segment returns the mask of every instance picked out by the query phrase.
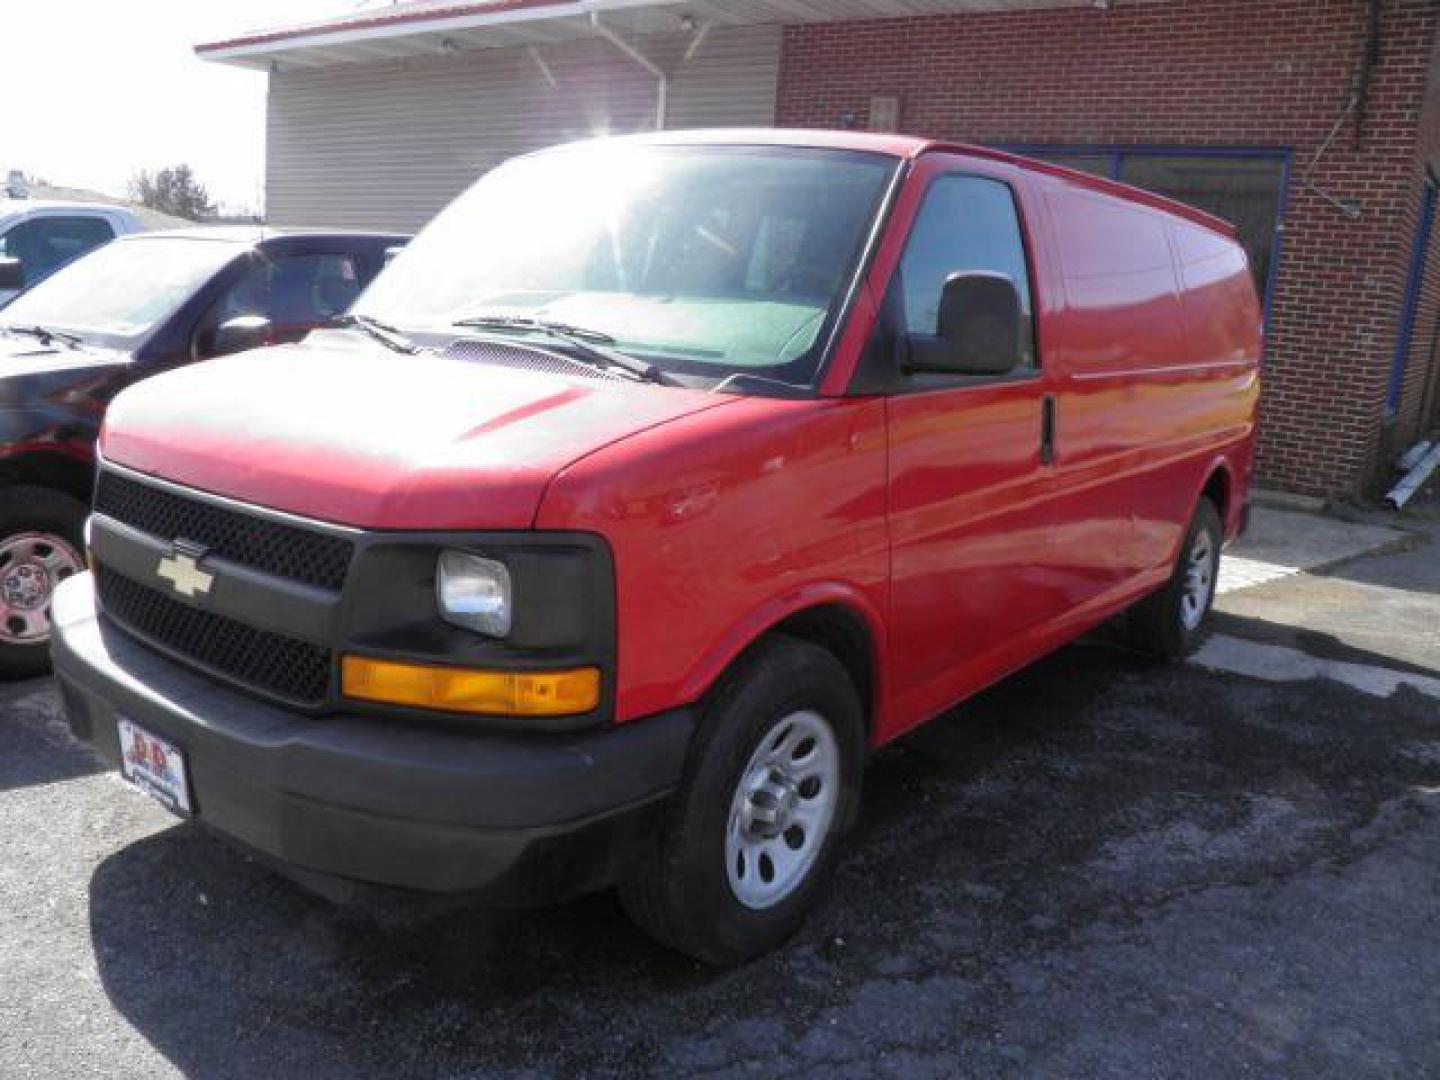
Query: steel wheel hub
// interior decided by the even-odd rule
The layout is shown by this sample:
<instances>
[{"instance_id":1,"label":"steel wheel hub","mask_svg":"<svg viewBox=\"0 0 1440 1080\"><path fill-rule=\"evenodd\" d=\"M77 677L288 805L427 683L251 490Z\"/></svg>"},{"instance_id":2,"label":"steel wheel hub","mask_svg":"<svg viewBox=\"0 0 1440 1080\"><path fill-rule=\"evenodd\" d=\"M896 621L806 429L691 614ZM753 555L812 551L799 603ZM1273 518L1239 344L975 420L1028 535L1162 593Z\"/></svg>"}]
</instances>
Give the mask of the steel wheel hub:
<instances>
[{"instance_id":1,"label":"steel wheel hub","mask_svg":"<svg viewBox=\"0 0 1440 1080\"><path fill-rule=\"evenodd\" d=\"M0 542L0 644L37 644L47 640L50 632L50 602L55 585L83 569L83 561L74 548L61 538L43 533L24 533L11 536Z\"/></svg>"},{"instance_id":2,"label":"steel wheel hub","mask_svg":"<svg viewBox=\"0 0 1440 1080\"><path fill-rule=\"evenodd\" d=\"M838 742L827 721L817 712L806 710L787 715L765 734L742 772L732 800L726 838L727 875L733 894L745 907L763 910L781 902L802 884L817 861L831 827L840 791L840 758Z\"/></svg>"},{"instance_id":3,"label":"steel wheel hub","mask_svg":"<svg viewBox=\"0 0 1440 1080\"><path fill-rule=\"evenodd\" d=\"M770 839L780 836L793 822L799 798L798 784L792 777L773 769L755 788L747 793L742 811L741 829L760 837Z\"/></svg>"},{"instance_id":4,"label":"steel wheel hub","mask_svg":"<svg viewBox=\"0 0 1440 1080\"><path fill-rule=\"evenodd\" d=\"M43 564L35 560L27 560L16 564L5 576L3 586L6 603L19 610L32 610L42 604L51 587L48 573Z\"/></svg>"}]
</instances>

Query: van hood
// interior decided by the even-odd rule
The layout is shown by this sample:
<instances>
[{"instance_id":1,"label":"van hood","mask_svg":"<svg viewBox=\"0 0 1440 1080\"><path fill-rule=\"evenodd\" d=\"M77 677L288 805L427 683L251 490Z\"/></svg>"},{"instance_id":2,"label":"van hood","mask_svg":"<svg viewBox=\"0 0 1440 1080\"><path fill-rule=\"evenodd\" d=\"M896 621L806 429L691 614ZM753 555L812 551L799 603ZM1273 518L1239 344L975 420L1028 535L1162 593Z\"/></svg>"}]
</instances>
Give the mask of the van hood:
<instances>
[{"instance_id":1,"label":"van hood","mask_svg":"<svg viewBox=\"0 0 1440 1080\"><path fill-rule=\"evenodd\" d=\"M100 443L104 459L140 472L250 503L330 522L374 529L524 529L531 526L547 483L560 469L595 450L647 428L737 400L727 395L624 381L569 377L466 361L431 353L400 355L372 345L356 346L327 335L329 340L265 349L188 367L146 381L122 393L110 408Z\"/></svg>"}]
</instances>

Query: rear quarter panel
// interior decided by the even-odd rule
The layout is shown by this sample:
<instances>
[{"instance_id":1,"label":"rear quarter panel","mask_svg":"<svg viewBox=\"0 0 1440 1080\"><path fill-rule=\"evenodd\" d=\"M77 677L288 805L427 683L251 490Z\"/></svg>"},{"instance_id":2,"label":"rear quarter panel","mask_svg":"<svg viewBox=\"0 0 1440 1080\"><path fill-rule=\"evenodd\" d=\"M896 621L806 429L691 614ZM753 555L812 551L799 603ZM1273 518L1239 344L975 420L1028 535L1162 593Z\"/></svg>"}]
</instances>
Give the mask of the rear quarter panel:
<instances>
[{"instance_id":1,"label":"rear quarter panel","mask_svg":"<svg viewBox=\"0 0 1440 1080\"><path fill-rule=\"evenodd\" d=\"M877 681L883 677L888 559L885 517L884 401L827 399L796 401L747 398L630 437L572 465L559 474L540 503L537 528L593 531L607 537L613 550L617 581L617 720L624 722L698 699L736 656L762 632L795 611L822 603L841 603L865 619L874 640ZM884 687L877 684L874 705L885 701ZM885 717L877 714L872 731L882 729Z\"/></svg>"}]
</instances>

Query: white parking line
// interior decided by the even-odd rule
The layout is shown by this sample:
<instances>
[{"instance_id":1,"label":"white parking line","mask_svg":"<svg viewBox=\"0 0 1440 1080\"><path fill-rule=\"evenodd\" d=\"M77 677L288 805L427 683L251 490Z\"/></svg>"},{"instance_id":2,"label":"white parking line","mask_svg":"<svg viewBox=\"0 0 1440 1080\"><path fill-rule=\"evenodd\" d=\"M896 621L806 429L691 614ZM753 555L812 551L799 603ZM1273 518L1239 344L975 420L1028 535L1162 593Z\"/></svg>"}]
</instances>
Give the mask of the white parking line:
<instances>
[{"instance_id":1,"label":"white parking line","mask_svg":"<svg viewBox=\"0 0 1440 1080\"><path fill-rule=\"evenodd\" d=\"M1259 585L1301 572L1301 568L1232 555L1228 552L1222 557L1216 587L1217 594L1222 594Z\"/></svg>"},{"instance_id":2,"label":"white parking line","mask_svg":"<svg viewBox=\"0 0 1440 1080\"><path fill-rule=\"evenodd\" d=\"M1226 549L1216 589L1222 594L1258 585L1381 550L1407 540L1407 533L1390 527L1349 522L1326 516L1256 505L1249 530Z\"/></svg>"},{"instance_id":3,"label":"white parking line","mask_svg":"<svg viewBox=\"0 0 1440 1080\"><path fill-rule=\"evenodd\" d=\"M1214 670L1275 682L1296 682L1322 678L1343 683L1372 696L1387 698L1396 693L1402 685L1440 700L1440 678L1372 665L1318 658L1288 647L1255 642L1216 633L1210 637L1191 659L1193 663Z\"/></svg>"}]
</instances>

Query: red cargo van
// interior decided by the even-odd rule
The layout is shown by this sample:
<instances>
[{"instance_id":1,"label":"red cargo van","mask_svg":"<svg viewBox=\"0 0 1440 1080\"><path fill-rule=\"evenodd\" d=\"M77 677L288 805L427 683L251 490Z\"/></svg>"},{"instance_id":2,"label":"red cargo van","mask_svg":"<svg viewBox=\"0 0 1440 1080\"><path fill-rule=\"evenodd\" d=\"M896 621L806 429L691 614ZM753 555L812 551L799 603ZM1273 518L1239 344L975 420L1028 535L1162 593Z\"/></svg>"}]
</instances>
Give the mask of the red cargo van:
<instances>
[{"instance_id":1,"label":"red cargo van","mask_svg":"<svg viewBox=\"0 0 1440 1080\"><path fill-rule=\"evenodd\" d=\"M93 572L65 583L54 598L54 658L73 728L165 804L244 844L311 886L339 893L370 885L528 903L615 884L638 922L662 941L710 962L736 962L781 943L815 901L859 806L863 756L1126 608L1136 646L1171 657L1193 648L1211 602L1220 548L1244 522L1258 394L1259 312L1246 257L1226 224L1134 189L990 150L883 135L755 131L661 135L579 144L518 159L488 174L432 223L357 302L351 327L156 378L119 396L108 414L90 538Z\"/></svg>"}]
</instances>

